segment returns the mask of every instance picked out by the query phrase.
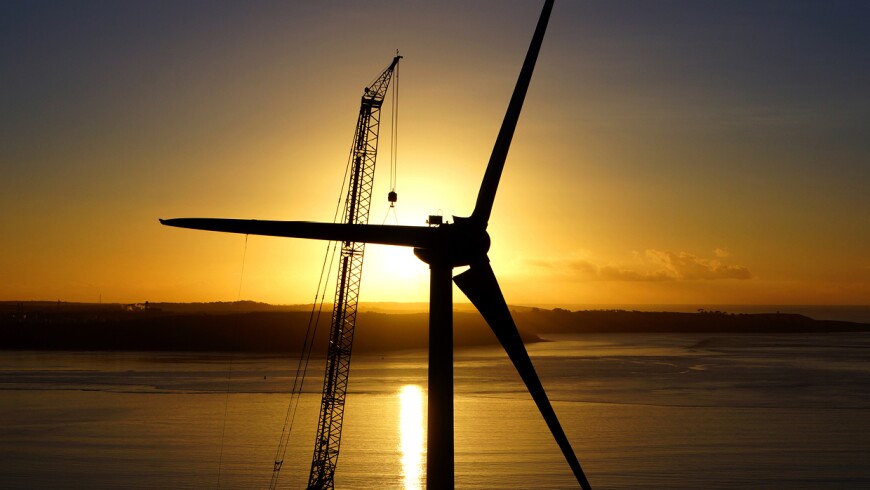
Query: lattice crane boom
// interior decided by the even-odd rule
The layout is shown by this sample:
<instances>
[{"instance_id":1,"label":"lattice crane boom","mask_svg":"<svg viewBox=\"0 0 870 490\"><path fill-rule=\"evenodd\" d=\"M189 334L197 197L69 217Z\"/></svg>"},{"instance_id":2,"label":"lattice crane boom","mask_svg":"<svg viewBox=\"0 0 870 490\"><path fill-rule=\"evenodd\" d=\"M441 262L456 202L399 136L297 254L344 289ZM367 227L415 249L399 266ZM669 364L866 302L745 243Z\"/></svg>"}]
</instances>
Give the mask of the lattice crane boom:
<instances>
[{"instance_id":1,"label":"lattice crane boom","mask_svg":"<svg viewBox=\"0 0 870 490\"><path fill-rule=\"evenodd\" d=\"M334 307L332 316L321 407L308 485L309 489L334 489L334 475L339 454L344 408L347 389L365 246L364 243L343 241L341 247ZM368 224L376 160L381 107L401 56L396 55L389 66L366 88L362 97L351 153L348 189L344 204L343 223L352 224Z\"/></svg>"}]
</instances>

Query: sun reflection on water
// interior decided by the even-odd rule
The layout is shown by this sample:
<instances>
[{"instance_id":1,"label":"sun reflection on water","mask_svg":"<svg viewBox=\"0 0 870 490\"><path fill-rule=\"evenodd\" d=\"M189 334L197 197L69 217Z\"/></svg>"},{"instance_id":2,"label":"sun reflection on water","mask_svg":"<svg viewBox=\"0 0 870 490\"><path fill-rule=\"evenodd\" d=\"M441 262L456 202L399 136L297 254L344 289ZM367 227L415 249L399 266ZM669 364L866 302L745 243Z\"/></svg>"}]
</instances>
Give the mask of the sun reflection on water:
<instances>
[{"instance_id":1,"label":"sun reflection on water","mask_svg":"<svg viewBox=\"0 0 870 490\"><path fill-rule=\"evenodd\" d=\"M421 387L417 385L405 385L399 390L400 412L400 444L402 469L405 490L413 489L418 490L422 489L423 458L424 436L423 405L423 396Z\"/></svg>"}]
</instances>

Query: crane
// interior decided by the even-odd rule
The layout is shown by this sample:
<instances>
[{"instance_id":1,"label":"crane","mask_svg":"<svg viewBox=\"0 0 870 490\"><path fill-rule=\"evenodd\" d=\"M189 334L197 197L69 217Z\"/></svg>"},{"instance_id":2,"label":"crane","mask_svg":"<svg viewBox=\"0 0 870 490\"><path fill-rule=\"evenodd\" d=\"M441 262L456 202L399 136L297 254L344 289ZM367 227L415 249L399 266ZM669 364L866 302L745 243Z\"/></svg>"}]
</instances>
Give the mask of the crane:
<instances>
[{"instance_id":1,"label":"crane","mask_svg":"<svg viewBox=\"0 0 870 490\"><path fill-rule=\"evenodd\" d=\"M334 489L334 475L338 460L343 419L361 280L365 243L349 241L342 241L341 246L324 379L321 406L308 485L309 489ZM342 222L348 224L368 224L378 144L380 110L401 56L397 54L389 65L363 92L351 153L350 167ZM392 204L396 199L395 189L391 189L388 198Z\"/></svg>"}]
</instances>

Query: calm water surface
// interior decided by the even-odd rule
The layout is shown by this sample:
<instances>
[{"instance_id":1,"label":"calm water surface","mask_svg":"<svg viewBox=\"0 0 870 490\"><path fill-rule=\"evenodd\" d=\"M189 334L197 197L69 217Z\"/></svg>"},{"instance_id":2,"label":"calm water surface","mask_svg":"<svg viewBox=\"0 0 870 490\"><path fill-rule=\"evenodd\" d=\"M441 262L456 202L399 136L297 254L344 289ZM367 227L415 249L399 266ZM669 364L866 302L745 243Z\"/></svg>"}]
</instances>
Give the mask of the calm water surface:
<instances>
[{"instance_id":1,"label":"calm water surface","mask_svg":"<svg viewBox=\"0 0 870 490\"><path fill-rule=\"evenodd\" d=\"M870 488L870 334L728 336L661 335L560 336L528 347L534 363L594 488ZM188 354L0 352L0 488L267 488L289 399L296 358ZM494 347L458 351L456 363L456 488L576 488L576 483L535 407L503 353ZM420 488L425 475L425 351L354 357L337 480L339 488ZM312 365L291 433L279 488L305 488L319 406L322 361Z\"/></svg>"}]
</instances>

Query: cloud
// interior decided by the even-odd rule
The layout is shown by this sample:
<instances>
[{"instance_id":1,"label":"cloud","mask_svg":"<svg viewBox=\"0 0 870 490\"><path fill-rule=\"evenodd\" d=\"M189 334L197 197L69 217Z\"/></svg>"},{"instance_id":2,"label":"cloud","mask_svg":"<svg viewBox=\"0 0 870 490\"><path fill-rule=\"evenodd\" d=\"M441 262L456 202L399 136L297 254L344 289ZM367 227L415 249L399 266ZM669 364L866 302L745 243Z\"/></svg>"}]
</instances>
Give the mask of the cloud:
<instances>
[{"instance_id":1,"label":"cloud","mask_svg":"<svg viewBox=\"0 0 870 490\"><path fill-rule=\"evenodd\" d=\"M726 265L717 259L707 259L685 252L672 252L653 250L647 250L646 254L652 261L657 262L676 279L686 279L690 280L701 279L748 279L752 277L748 268L741 266Z\"/></svg>"},{"instance_id":2,"label":"cloud","mask_svg":"<svg viewBox=\"0 0 870 490\"><path fill-rule=\"evenodd\" d=\"M577 278L608 281L655 281L732 279L745 280L753 276L746 266L724 264L721 260L731 255L723 249L716 249L713 253L717 258L705 258L686 252L674 252L651 249L641 253L634 253L631 265L598 264L586 257L589 253L583 253L581 257L574 256L567 258L539 258L527 259L526 264L558 272Z\"/></svg>"},{"instance_id":3,"label":"cloud","mask_svg":"<svg viewBox=\"0 0 870 490\"><path fill-rule=\"evenodd\" d=\"M729 251L725 249L720 248L716 248L713 252L716 257L721 258L726 258L730 256L731 255Z\"/></svg>"},{"instance_id":4,"label":"cloud","mask_svg":"<svg viewBox=\"0 0 870 490\"><path fill-rule=\"evenodd\" d=\"M597 275L599 279L615 281L660 281L674 279L666 271L660 271L634 270L610 266L602 266L598 268Z\"/></svg>"}]
</instances>

